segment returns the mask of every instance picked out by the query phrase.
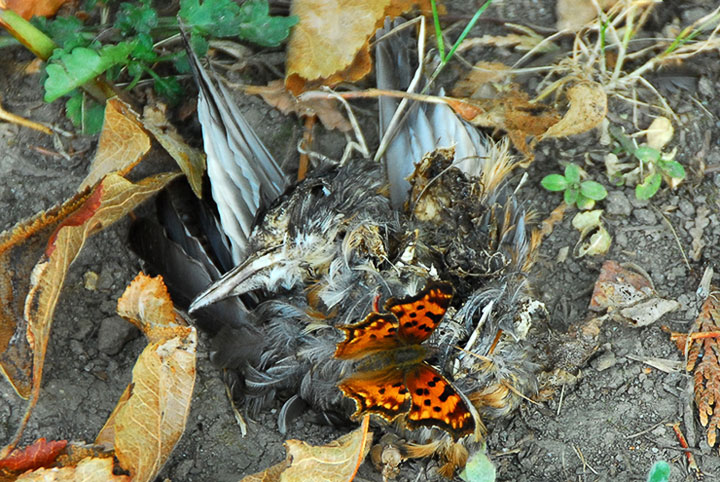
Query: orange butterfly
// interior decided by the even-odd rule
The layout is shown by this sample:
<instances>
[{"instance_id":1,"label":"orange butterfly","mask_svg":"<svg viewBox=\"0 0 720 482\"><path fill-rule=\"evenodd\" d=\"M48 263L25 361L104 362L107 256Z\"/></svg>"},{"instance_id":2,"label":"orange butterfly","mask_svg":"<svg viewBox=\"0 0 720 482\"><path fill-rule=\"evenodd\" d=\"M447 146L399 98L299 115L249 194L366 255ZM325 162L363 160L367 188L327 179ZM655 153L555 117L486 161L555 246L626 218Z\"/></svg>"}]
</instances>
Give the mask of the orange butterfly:
<instances>
[{"instance_id":1,"label":"orange butterfly","mask_svg":"<svg viewBox=\"0 0 720 482\"><path fill-rule=\"evenodd\" d=\"M371 313L363 320L355 324L338 327L345 332L345 339L337 345L335 357L341 359L356 359L360 361L357 372L339 383L339 387L345 396L354 399L356 406L355 418L365 413L373 413L391 422L404 415L406 424L411 430L423 426L436 426L447 432L456 440L474 433L478 424L476 420L477 413L468 400L454 389L450 382L424 360L428 350L420 344L429 337L440 323L453 297L453 286L446 282L428 282L425 288L414 296L398 300L392 298L384 305L388 313Z\"/></svg>"}]
</instances>

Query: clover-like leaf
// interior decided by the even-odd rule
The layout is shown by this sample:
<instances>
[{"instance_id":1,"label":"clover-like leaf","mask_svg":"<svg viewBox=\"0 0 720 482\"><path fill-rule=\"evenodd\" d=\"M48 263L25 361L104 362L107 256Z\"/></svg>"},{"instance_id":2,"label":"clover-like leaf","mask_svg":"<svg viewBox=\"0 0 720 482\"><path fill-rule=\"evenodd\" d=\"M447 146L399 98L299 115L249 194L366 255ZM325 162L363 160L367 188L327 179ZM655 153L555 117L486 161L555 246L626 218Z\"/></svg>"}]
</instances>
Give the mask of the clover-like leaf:
<instances>
[{"instance_id":1,"label":"clover-like leaf","mask_svg":"<svg viewBox=\"0 0 720 482\"><path fill-rule=\"evenodd\" d=\"M135 46L131 43L123 42L116 45L110 45L98 50L82 47L75 48L69 53L62 53L51 63L46 67L48 77L45 82L45 95L43 99L47 102L51 102L79 87L107 70L114 65L124 63Z\"/></svg>"},{"instance_id":2,"label":"clover-like leaf","mask_svg":"<svg viewBox=\"0 0 720 482\"><path fill-rule=\"evenodd\" d=\"M563 191L567 189L568 185L566 178L559 174L551 174L544 177L541 181L541 185L546 189L550 191Z\"/></svg>"},{"instance_id":3,"label":"clover-like leaf","mask_svg":"<svg viewBox=\"0 0 720 482\"><path fill-rule=\"evenodd\" d=\"M571 186L565 190L564 195L564 200L566 204L570 205L574 204L577 200L580 193L579 189L577 187Z\"/></svg>"},{"instance_id":4,"label":"clover-like leaf","mask_svg":"<svg viewBox=\"0 0 720 482\"><path fill-rule=\"evenodd\" d=\"M654 162L659 160L662 154L660 150L644 145L634 150L633 154L634 154L636 158L642 162Z\"/></svg>"},{"instance_id":5,"label":"clover-like leaf","mask_svg":"<svg viewBox=\"0 0 720 482\"><path fill-rule=\"evenodd\" d=\"M566 181L571 184L580 183L580 170L577 165L571 163L566 166L564 173Z\"/></svg>"},{"instance_id":6,"label":"clover-like leaf","mask_svg":"<svg viewBox=\"0 0 720 482\"><path fill-rule=\"evenodd\" d=\"M582 195L592 200L598 201L603 199L607 196L607 192L603 185L597 182L588 180L589 181L583 181L580 185L580 191Z\"/></svg>"},{"instance_id":7,"label":"clover-like leaf","mask_svg":"<svg viewBox=\"0 0 720 482\"><path fill-rule=\"evenodd\" d=\"M587 197L580 192L577 197L576 201L577 207L581 210L588 210L593 208L595 204L595 200Z\"/></svg>"},{"instance_id":8,"label":"clover-like leaf","mask_svg":"<svg viewBox=\"0 0 720 482\"><path fill-rule=\"evenodd\" d=\"M672 160L668 161L664 160L660 160L658 164L660 168L663 172L670 177L676 179L684 179L686 175L684 167L679 162Z\"/></svg>"},{"instance_id":9,"label":"clover-like leaf","mask_svg":"<svg viewBox=\"0 0 720 482\"><path fill-rule=\"evenodd\" d=\"M662 180L662 176L658 172L650 174L644 179L644 181L636 186L636 198L640 200L646 200L652 198L659 189Z\"/></svg>"}]
</instances>

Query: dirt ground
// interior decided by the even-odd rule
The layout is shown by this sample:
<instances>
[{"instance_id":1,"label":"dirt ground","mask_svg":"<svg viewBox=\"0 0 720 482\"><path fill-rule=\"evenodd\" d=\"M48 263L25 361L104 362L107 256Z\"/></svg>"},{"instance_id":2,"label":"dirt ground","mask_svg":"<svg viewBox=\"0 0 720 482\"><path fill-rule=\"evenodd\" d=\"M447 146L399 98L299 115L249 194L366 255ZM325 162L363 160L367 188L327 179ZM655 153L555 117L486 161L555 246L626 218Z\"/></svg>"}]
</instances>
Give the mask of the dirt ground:
<instances>
[{"instance_id":1,"label":"dirt ground","mask_svg":"<svg viewBox=\"0 0 720 482\"><path fill-rule=\"evenodd\" d=\"M599 206L605 209L604 221L614 240L606 256L557 261L560 249L574 246L578 238L568 215L544 243L530 280L550 313L549 319L533 332L542 359L553 359L563 347L558 341L571 325L587 319L591 290L604 259L637 264L649 274L661 296L679 301L681 308L648 327L638 329L612 320L602 324L597 347L574 380L542 403L526 403L510 417L490 424L487 446L501 481L643 481L653 462L664 459L672 464L672 481L693 480L670 424L678 421L707 480L720 480L720 456L707 445L692 404L692 378L684 372L668 373L644 365L638 358L651 357L680 360L681 356L660 327L665 324L675 331L687 331L699 311L695 293L704 269L720 257L720 108L716 98L720 89L720 60L717 50L697 57L681 66L691 84L659 89L679 118L671 146L679 149L676 158L686 167L688 178L675 192L664 187L651 201L637 201L631 188L609 188L610 196ZM40 438L93 441L129 380L134 361L145 345L142 335L114 313L117 299L140 268L140 262L127 246L128 219L91 238L70 271L56 314L48 352L41 398L27 429L24 442ZM206 339L201 336L195 394L185 434L158 479L181 481L233 481L284 459L283 441L291 437L320 444L342 435L339 430L314 423L311 412L296 421L285 436L278 433L276 409L266 413L258 420L248 420L248 436L242 437L227 398L220 375L207 359ZM77 153L69 160L48 152L58 150L50 137L12 124L0 123L0 231L12 227L15 223L70 196L85 174L97 140L81 136L60 139L66 149ZM539 180L548 173L562 171L560 162L571 161L583 166L592 178L607 184L601 159L608 148L599 144L595 131L565 140L541 142L520 197L544 219L559 203L560 195L542 190ZM3 105L8 111L73 130L59 103L43 104L39 74L28 75L23 71L33 56L19 47L1 49L0 85ZM301 131L299 121L284 116L255 98L242 98L241 109L276 156L284 160ZM554 24L554 2L519 0L499 2L486 12L487 19L471 35L478 36L498 19L548 27ZM0 442L9 440L25 408L8 383L0 382ZM678 18L684 25L715 8L715 1L695 0L679 6L659 5L656 23L662 25ZM698 261L683 258L691 252L691 232L705 208L710 222L701 233L705 246ZM433 462L406 462L400 479L421 481L432 477ZM633 113L629 104L611 100L609 120L629 127ZM321 135L316 149L333 156L342 150L344 139ZM173 168L168 159L158 154L144 163L150 171ZM366 462L358 473L358 480L380 480L379 474ZM640 128L646 127L657 112L640 107ZM360 115L369 123L375 116L373 103L363 103ZM495 49L501 61L517 55L508 50ZM91 287L85 281L97 273L97 286ZM472 6L463 5L460 11L472 11Z\"/></svg>"}]
</instances>

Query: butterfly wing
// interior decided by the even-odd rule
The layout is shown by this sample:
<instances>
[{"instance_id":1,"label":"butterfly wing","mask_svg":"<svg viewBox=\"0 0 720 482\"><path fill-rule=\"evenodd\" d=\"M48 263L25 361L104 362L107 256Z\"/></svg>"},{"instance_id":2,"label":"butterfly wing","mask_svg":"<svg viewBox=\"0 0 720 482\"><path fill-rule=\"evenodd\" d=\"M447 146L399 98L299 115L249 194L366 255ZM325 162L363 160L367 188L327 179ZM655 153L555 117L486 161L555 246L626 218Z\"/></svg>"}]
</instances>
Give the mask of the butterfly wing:
<instances>
[{"instance_id":1,"label":"butterfly wing","mask_svg":"<svg viewBox=\"0 0 720 482\"><path fill-rule=\"evenodd\" d=\"M476 411L466 399L458 393L448 380L444 377L433 367L424 362L405 371L405 385L409 391L411 398L411 405L405 421L409 429L415 429L423 426L428 427L436 426L447 432L456 440L468 435L474 434L479 423Z\"/></svg>"},{"instance_id":2,"label":"butterfly wing","mask_svg":"<svg viewBox=\"0 0 720 482\"><path fill-rule=\"evenodd\" d=\"M344 395L355 400L356 410L352 418L356 418L367 413L372 413L380 416L388 422L392 422L399 416L407 412L410 406L410 394L403 381L404 375L401 369L392 368L388 369L358 373L341 381L338 385Z\"/></svg>"},{"instance_id":3,"label":"butterfly wing","mask_svg":"<svg viewBox=\"0 0 720 482\"><path fill-rule=\"evenodd\" d=\"M345 334L345 339L336 346L335 357L341 359L353 359L360 358L379 351L392 349L400 345L398 337L399 324L398 320L394 315L387 313L382 314L373 312L360 322L339 327Z\"/></svg>"},{"instance_id":4,"label":"butterfly wing","mask_svg":"<svg viewBox=\"0 0 720 482\"><path fill-rule=\"evenodd\" d=\"M429 282L424 289L414 296L405 298L399 300L392 298L386 302L385 308L396 316L399 321L399 335L401 339L409 344L420 344L429 337L441 321L451 302L454 291L452 285L446 282Z\"/></svg>"}]
</instances>

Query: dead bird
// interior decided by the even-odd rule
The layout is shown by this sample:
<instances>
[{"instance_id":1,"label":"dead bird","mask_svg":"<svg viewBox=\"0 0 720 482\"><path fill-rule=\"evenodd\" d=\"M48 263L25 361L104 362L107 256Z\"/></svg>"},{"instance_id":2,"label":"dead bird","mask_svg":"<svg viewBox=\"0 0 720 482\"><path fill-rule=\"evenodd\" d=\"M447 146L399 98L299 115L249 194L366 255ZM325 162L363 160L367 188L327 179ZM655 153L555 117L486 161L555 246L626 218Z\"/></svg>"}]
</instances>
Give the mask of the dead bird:
<instances>
[{"instance_id":1,"label":"dead bird","mask_svg":"<svg viewBox=\"0 0 720 482\"><path fill-rule=\"evenodd\" d=\"M300 405L306 403L329 421L355 419L369 412L403 436L402 457L442 456L441 474L449 475L468 458L467 448L482 439L484 419L505 415L535 391L535 367L523 342L533 320L542 314L543 307L532 299L527 277L537 245L528 235L529 215L507 182L514 166L506 141L497 144L457 118L448 106L410 104L400 125L392 121L399 101L387 98L380 99L380 126L384 133L393 125L399 126L381 162L362 158L320 168L293 187L224 90L189 52L200 94L198 108L208 160L208 174L220 221L202 206L190 208L201 217L199 230L183 223L171 196L160 197L161 224L143 220L132 229L131 244L153 271L163 273L174 300L191 302L189 309L203 327L216 334L213 361L230 370L230 382L252 414L267 407L276 399L285 400L279 423L283 428ZM376 76L379 89L407 88L413 73L407 30L377 42ZM376 37L380 38L392 28L388 24Z\"/></svg>"}]
</instances>

